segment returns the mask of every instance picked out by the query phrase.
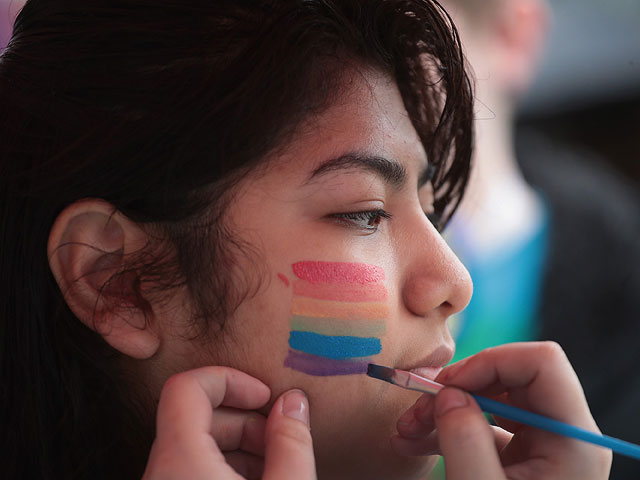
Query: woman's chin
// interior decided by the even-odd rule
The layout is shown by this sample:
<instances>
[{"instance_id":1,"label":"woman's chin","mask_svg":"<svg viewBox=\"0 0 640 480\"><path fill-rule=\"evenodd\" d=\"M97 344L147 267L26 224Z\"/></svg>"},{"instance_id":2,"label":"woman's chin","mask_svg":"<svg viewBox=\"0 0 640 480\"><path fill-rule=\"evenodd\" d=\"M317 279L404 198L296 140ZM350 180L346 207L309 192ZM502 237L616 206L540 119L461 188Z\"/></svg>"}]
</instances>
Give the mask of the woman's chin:
<instances>
[{"instance_id":1,"label":"woman's chin","mask_svg":"<svg viewBox=\"0 0 640 480\"><path fill-rule=\"evenodd\" d=\"M323 423L330 421L331 416L323 415L314 425L313 418L311 424L319 478L329 480L348 480L365 479L402 480L425 479L437 461L437 456L408 457L397 453L392 447L391 438L396 432L396 422L400 415L414 402L404 397L403 402L393 402L377 406L379 410L371 406L370 415L364 415L363 409L359 413L351 412L350 418L338 415L334 416L332 428L323 428ZM339 424L349 427L347 428L335 427Z\"/></svg>"},{"instance_id":2,"label":"woman's chin","mask_svg":"<svg viewBox=\"0 0 640 480\"><path fill-rule=\"evenodd\" d=\"M372 452L367 456L359 459L355 458L335 458L330 461L324 462L321 457L317 458L318 480L360 480L364 479L397 480L424 480L433 469L438 461L438 456L409 457L401 456L393 453L389 446L384 452Z\"/></svg>"}]
</instances>

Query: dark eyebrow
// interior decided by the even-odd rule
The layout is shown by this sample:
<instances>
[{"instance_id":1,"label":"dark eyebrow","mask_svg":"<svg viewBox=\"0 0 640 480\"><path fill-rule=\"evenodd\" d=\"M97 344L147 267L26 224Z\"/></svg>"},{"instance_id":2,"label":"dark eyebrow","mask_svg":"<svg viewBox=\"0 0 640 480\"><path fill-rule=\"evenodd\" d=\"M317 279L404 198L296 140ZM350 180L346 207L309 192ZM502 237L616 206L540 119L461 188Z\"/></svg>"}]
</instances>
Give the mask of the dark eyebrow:
<instances>
[{"instance_id":1,"label":"dark eyebrow","mask_svg":"<svg viewBox=\"0 0 640 480\"><path fill-rule=\"evenodd\" d=\"M378 156L364 155L351 153L327 161L314 170L307 182L307 183L318 177L337 170L360 169L372 172L379 176L383 181L391 186L395 189L399 189L405 184L407 177L407 173L404 167L397 161Z\"/></svg>"}]
</instances>

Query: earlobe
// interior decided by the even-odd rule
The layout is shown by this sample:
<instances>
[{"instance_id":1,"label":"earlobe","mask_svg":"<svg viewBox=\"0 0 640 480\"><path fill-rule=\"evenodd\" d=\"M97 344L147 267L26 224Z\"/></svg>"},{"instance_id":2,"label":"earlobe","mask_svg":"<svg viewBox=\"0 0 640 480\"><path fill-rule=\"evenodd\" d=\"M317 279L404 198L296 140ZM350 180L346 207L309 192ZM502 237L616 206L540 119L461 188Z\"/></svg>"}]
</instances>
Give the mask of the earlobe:
<instances>
[{"instance_id":1,"label":"earlobe","mask_svg":"<svg viewBox=\"0 0 640 480\"><path fill-rule=\"evenodd\" d=\"M136 271L126 268L126 260L144 248L148 239L144 231L108 203L98 199L84 199L69 206L58 215L50 232L48 246L49 265L69 307L80 321L98 333L114 348L126 355L140 359L148 358L154 355L160 347L160 333L150 305L142 296Z\"/></svg>"}]
</instances>

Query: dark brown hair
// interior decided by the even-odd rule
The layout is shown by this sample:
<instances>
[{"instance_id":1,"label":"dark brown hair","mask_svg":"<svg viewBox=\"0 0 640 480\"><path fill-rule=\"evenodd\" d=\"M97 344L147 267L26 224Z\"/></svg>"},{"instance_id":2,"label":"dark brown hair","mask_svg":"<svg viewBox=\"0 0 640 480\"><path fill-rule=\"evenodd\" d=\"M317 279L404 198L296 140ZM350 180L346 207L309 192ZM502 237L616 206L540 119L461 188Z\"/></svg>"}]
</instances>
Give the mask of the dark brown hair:
<instances>
[{"instance_id":1,"label":"dark brown hair","mask_svg":"<svg viewBox=\"0 0 640 480\"><path fill-rule=\"evenodd\" d=\"M158 244L175 254L160 256L143 251L132 257L121 274L134 275L134 285L155 284L160 290L185 285L198 303L201 322L222 321L247 292L238 279L231 285L214 275L245 249L224 226L223 215L235 183L280 144L287 141L306 117L316 114L335 100L337 82L345 61L379 68L396 79L408 112L432 164L437 210L445 221L459 201L468 178L471 147L472 97L455 28L436 2L420 0L29 0L17 19L12 39L0 59L0 409L2 469L9 478L139 478L154 434L145 413L137 406L115 353L100 337L75 319L49 271L46 250L49 231L58 213L77 200L89 197L105 199L126 216L157 233ZM154 292L138 291L138 308Z\"/></svg>"}]
</instances>

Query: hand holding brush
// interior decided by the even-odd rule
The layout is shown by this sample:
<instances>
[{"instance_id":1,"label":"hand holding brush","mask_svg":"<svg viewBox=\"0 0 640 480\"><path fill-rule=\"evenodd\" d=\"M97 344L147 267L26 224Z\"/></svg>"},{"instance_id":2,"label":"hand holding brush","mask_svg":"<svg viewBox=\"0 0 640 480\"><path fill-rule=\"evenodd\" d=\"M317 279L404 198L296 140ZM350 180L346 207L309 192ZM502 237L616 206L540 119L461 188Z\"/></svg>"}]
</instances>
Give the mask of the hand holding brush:
<instances>
[{"instance_id":1,"label":"hand holding brush","mask_svg":"<svg viewBox=\"0 0 640 480\"><path fill-rule=\"evenodd\" d=\"M608 478L612 456L610 450L511 420L496 417L497 428L488 424L478 404L468 392L487 397L504 405L535 413L596 434L600 433L590 412L576 375L559 345L549 342L504 345L486 350L446 368L435 378L436 382L452 387L423 395L398 421L398 434L392 438L392 445L398 453L409 456L439 454L444 456L448 480L471 479L571 479L592 480Z\"/></svg>"}]
</instances>

